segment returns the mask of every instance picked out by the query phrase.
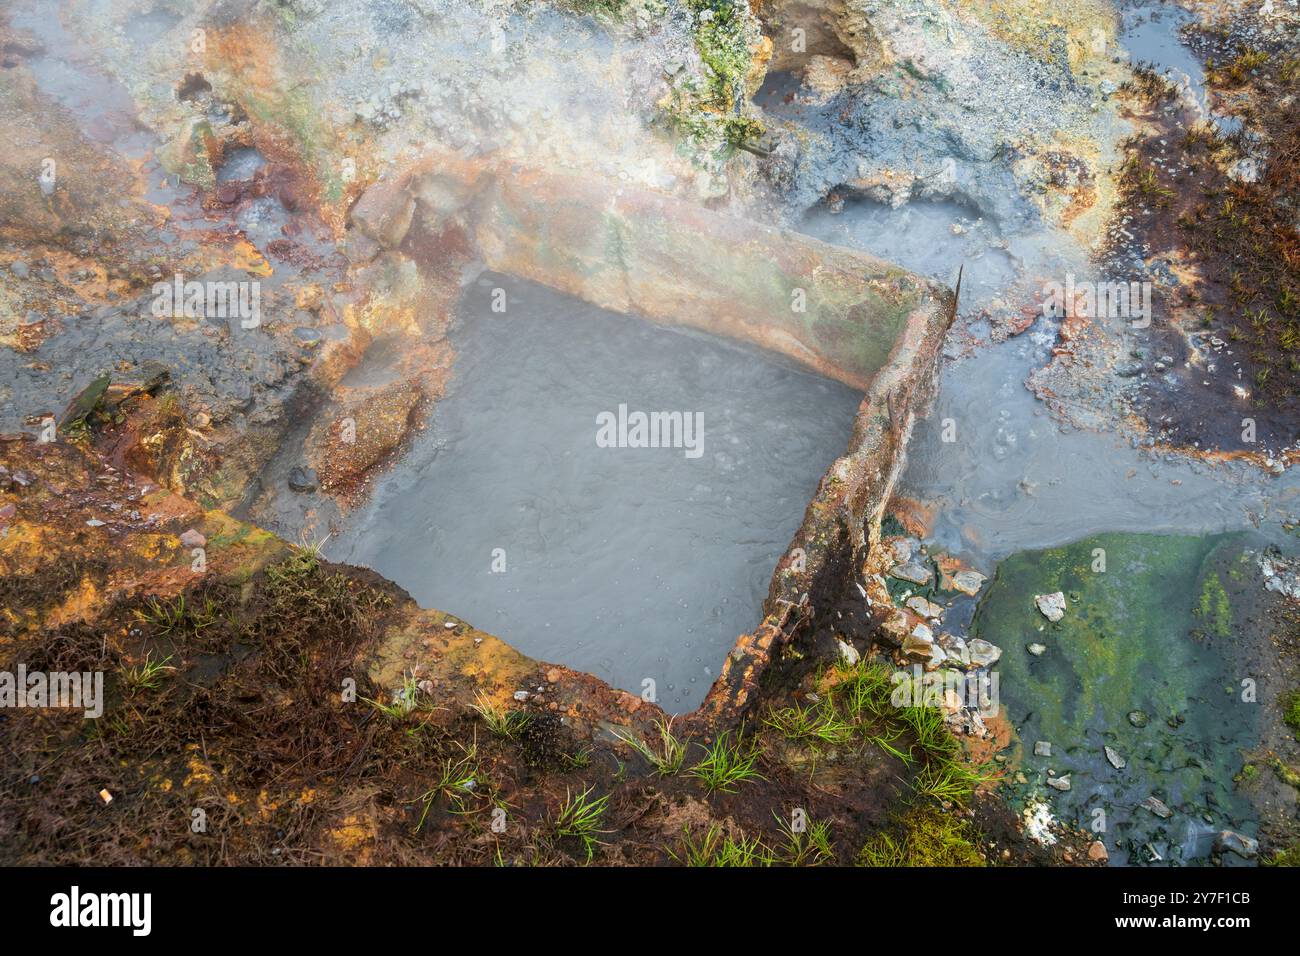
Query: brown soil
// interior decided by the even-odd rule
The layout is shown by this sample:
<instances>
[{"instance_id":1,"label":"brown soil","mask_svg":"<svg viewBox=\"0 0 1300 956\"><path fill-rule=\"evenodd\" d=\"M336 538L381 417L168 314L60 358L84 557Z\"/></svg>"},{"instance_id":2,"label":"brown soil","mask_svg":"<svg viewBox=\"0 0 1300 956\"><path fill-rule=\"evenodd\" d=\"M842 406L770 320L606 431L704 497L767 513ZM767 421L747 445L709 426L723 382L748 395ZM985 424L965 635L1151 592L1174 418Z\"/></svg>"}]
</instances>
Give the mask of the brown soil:
<instances>
[{"instance_id":1,"label":"brown soil","mask_svg":"<svg viewBox=\"0 0 1300 956\"><path fill-rule=\"evenodd\" d=\"M428 680L408 714L384 710L394 691L373 681L379 649L426 618L400 589L366 570L335 566L116 470L88 444L0 442L5 481L0 504L12 503L0 549L5 614L0 642L0 669L103 671L105 715L91 720L72 710L4 709L0 717L0 862L36 864L582 864L589 860L581 839L558 833L557 820L570 796L607 797L590 862L609 865L659 865L685 859L687 843L760 841L777 862L850 864L872 837L923 821L953 819L970 842L963 859L1002 862L1062 862L1061 853L1027 846L1010 811L989 794L972 795L965 807L920 796L912 786L929 759L905 732L892 739L910 765L871 742L886 725L870 721L852 739L829 745L788 738L763 721L770 710L836 693L837 672L815 665L815 637L793 643L766 673L764 696L728 734L756 753L755 778L712 793L691 771L723 728L674 728L689 744L683 772L662 776L610 730L657 739L649 714L589 678L525 660L523 679L493 680L494 662L506 649L458 658L449 650L413 661L411 682ZM470 705L479 690L529 715L511 737L496 735ZM798 810L830 830L831 854L796 847L780 827ZM184 527L204 529L210 571L196 577L176 536ZM494 642L438 615L435 633L462 635L474 649ZM512 703L514 687L543 688L524 705ZM110 515L103 526L87 526L87 515ZM472 776L472 789L448 782Z\"/></svg>"},{"instance_id":2,"label":"brown soil","mask_svg":"<svg viewBox=\"0 0 1300 956\"><path fill-rule=\"evenodd\" d=\"M1134 357L1167 357L1178 387L1154 386L1140 409L1161 443L1206 449L1279 452L1300 438L1300 204L1300 62L1293 45L1280 41L1271 49L1246 47L1229 36L1200 33L1191 38L1207 66L1207 81L1219 109L1243 122L1238 132L1227 136L1182 105L1167 80L1142 68L1125 90L1130 115L1144 130L1128 142L1120 182L1124 206L1131 211L1133 238L1115 239L1106 253L1121 275L1135 254L1167 264L1172 282L1153 296L1154 318ZM1199 334L1204 361L1194 368L1183 368L1189 354L1187 335ZM1251 163L1257 164L1258 178L1249 182ZM1253 436L1242 419L1254 420Z\"/></svg>"}]
</instances>

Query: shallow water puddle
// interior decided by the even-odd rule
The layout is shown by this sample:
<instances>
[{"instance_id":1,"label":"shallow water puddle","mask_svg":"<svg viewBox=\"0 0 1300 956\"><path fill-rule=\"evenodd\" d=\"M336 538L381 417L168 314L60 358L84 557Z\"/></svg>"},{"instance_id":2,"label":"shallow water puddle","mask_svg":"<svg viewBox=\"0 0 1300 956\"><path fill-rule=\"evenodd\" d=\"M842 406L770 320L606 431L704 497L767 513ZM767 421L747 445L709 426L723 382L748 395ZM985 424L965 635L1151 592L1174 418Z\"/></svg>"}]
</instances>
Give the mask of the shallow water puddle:
<instances>
[{"instance_id":1,"label":"shallow water puddle","mask_svg":"<svg viewBox=\"0 0 1300 956\"><path fill-rule=\"evenodd\" d=\"M1272 686L1259 656L1263 636L1251 607L1262 591L1247 535L1177 536L1104 534L1051 550L1020 553L1002 562L972 624L972 632L1004 648L998 667L1000 701L1024 748L1019 767L1027 781L1013 786L1018 798L1044 800L1058 818L1097 833L1110 849L1112 863L1186 862L1207 856L1216 833L1226 828L1253 835L1256 814L1232 780L1259 739L1262 701L1281 688ZM1061 590L1068 606L1061 621L1051 624L1034 606L1034 596ZM1242 691L1245 677L1255 681L1258 703ZM1064 778L1069 789L1052 786Z\"/></svg>"},{"instance_id":2,"label":"shallow water puddle","mask_svg":"<svg viewBox=\"0 0 1300 956\"><path fill-rule=\"evenodd\" d=\"M1196 18L1188 11L1167 0L1123 0L1118 4L1119 24L1118 40L1133 64L1144 63L1165 76L1189 98L1203 118L1213 121L1222 135L1230 135L1241 127L1239 118L1213 113L1201 61L1187 45L1184 28L1196 24ZM1215 60L1232 55L1230 50L1213 50Z\"/></svg>"},{"instance_id":3,"label":"shallow water puddle","mask_svg":"<svg viewBox=\"0 0 1300 956\"><path fill-rule=\"evenodd\" d=\"M160 145L157 135L139 121L134 100L125 85L98 65L94 52L63 24L60 15L47 4L27 0L10 14L10 23L15 29L29 32L41 43L41 50L23 60L39 91L71 114L88 140L111 149L126 159L142 163L146 186L145 199L175 211L190 204L190 189L182 187L177 176L165 170L155 155ZM131 39L146 45L162 34L176 15L159 11L134 21ZM170 239L171 230L162 233Z\"/></svg>"},{"instance_id":4,"label":"shallow water puddle","mask_svg":"<svg viewBox=\"0 0 1300 956\"><path fill-rule=\"evenodd\" d=\"M757 626L775 562L788 545L822 473L844 451L861 395L837 383L794 369L762 353L698 333L669 330L602 310L541 288L496 277L478 281L460 304L464 321L452 338L458 354L452 383L426 431L329 550L332 559L370 566L408 589L421 604L454 613L539 659L582 669L638 694L653 680L658 702L671 713L699 705L738 635ZM600 447L598 415L612 415L618 445L620 405L626 408L628 445L635 443L635 412L678 412L701 428L673 447ZM509 291L505 314L491 311L496 287Z\"/></svg>"},{"instance_id":5,"label":"shallow water puddle","mask_svg":"<svg viewBox=\"0 0 1300 956\"><path fill-rule=\"evenodd\" d=\"M944 366L939 396L929 414L919 422L910 446L901 493L935 505L930 541L990 572L994 561L1020 550L1061 545L1090 534L1117 529L1166 533L1198 533L1231 531L1282 520L1297 509L1297 481L1290 472L1277 478L1250 467L1226 462L1215 467L1169 455L1156 455L1125 436L1068 427L1054 421L1047 408L1023 384L1030 369L1044 360L1055 337L1048 320L1040 318L1038 327L1018 338L985 348L976 357ZM944 423L955 422L957 441L943 441Z\"/></svg>"}]
</instances>

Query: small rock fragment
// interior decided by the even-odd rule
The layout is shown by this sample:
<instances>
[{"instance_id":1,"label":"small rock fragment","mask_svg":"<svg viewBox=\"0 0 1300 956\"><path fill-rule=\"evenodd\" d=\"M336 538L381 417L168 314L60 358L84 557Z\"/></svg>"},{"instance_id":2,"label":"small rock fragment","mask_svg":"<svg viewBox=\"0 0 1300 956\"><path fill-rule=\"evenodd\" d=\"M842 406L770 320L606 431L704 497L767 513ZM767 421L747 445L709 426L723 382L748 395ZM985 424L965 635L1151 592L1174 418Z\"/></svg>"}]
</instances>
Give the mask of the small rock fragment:
<instances>
[{"instance_id":1,"label":"small rock fragment","mask_svg":"<svg viewBox=\"0 0 1300 956\"><path fill-rule=\"evenodd\" d=\"M977 572L969 570L964 570L952 575L951 581L954 589L970 596L976 596L986 580L985 576Z\"/></svg>"},{"instance_id":2,"label":"small rock fragment","mask_svg":"<svg viewBox=\"0 0 1300 956\"><path fill-rule=\"evenodd\" d=\"M887 620L881 624L877 637L894 646L902 646L910 632L911 624L909 615L901 609L895 609Z\"/></svg>"},{"instance_id":3,"label":"small rock fragment","mask_svg":"<svg viewBox=\"0 0 1300 956\"><path fill-rule=\"evenodd\" d=\"M922 586L928 585L932 579L932 570L916 562L910 562L895 567L889 572L892 577Z\"/></svg>"},{"instance_id":4,"label":"small rock fragment","mask_svg":"<svg viewBox=\"0 0 1300 956\"><path fill-rule=\"evenodd\" d=\"M939 605L917 594L906 601L906 606L923 618L931 619L941 617L944 609Z\"/></svg>"},{"instance_id":5,"label":"small rock fragment","mask_svg":"<svg viewBox=\"0 0 1300 956\"><path fill-rule=\"evenodd\" d=\"M1046 741L1037 741L1034 746L1034 755L1044 757L1051 757L1052 753L1052 746L1050 742Z\"/></svg>"},{"instance_id":6,"label":"small rock fragment","mask_svg":"<svg viewBox=\"0 0 1300 956\"><path fill-rule=\"evenodd\" d=\"M291 470L288 480L288 484L291 490L301 493L314 492L318 486L317 476L313 469L297 466Z\"/></svg>"},{"instance_id":7,"label":"small rock fragment","mask_svg":"<svg viewBox=\"0 0 1300 956\"><path fill-rule=\"evenodd\" d=\"M1153 795L1144 800L1140 805L1162 819L1169 819L1172 815L1172 810Z\"/></svg>"},{"instance_id":8,"label":"small rock fragment","mask_svg":"<svg viewBox=\"0 0 1300 956\"><path fill-rule=\"evenodd\" d=\"M964 640L959 637L945 634L941 636L940 641L947 657L964 666L969 666L971 662L969 650Z\"/></svg>"},{"instance_id":9,"label":"small rock fragment","mask_svg":"<svg viewBox=\"0 0 1300 956\"><path fill-rule=\"evenodd\" d=\"M934 643L933 635L929 627L923 624L918 624L902 643L902 650L904 654L915 658L921 661L931 660Z\"/></svg>"},{"instance_id":10,"label":"small rock fragment","mask_svg":"<svg viewBox=\"0 0 1300 956\"><path fill-rule=\"evenodd\" d=\"M1109 746L1104 746L1104 750L1106 758L1116 770L1120 770L1126 768L1126 760L1115 750Z\"/></svg>"},{"instance_id":11,"label":"small rock fragment","mask_svg":"<svg viewBox=\"0 0 1300 956\"><path fill-rule=\"evenodd\" d=\"M1047 785L1061 792L1065 792L1071 790L1071 785L1070 774L1047 779Z\"/></svg>"},{"instance_id":12,"label":"small rock fragment","mask_svg":"<svg viewBox=\"0 0 1300 956\"><path fill-rule=\"evenodd\" d=\"M990 667L1000 659L1002 651L999 647L981 639L974 639L968 643L969 658L972 665L978 667Z\"/></svg>"},{"instance_id":13,"label":"small rock fragment","mask_svg":"<svg viewBox=\"0 0 1300 956\"><path fill-rule=\"evenodd\" d=\"M894 557L895 564L902 565L909 563L919 544L915 539L899 537L889 541L888 546Z\"/></svg>"},{"instance_id":14,"label":"small rock fragment","mask_svg":"<svg viewBox=\"0 0 1300 956\"><path fill-rule=\"evenodd\" d=\"M1037 608L1049 621L1057 622L1062 619L1066 606L1064 593L1059 591L1050 594L1036 595L1034 599Z\"/></svg>"},{"instance_id":15,"label":"small rock fragment","mask_svg":"<svg viewBox=\"0 0 1300 956\"><path fill-rule=\"evenodd\" d=\"M1258 852L1258 844L1256 840L1238 832L1229 830L1219 832L1215 842L1215 848L1221 852L1226 850L1232 852L1245 859L1254 859Z\"/></svg>"}]
</instances>

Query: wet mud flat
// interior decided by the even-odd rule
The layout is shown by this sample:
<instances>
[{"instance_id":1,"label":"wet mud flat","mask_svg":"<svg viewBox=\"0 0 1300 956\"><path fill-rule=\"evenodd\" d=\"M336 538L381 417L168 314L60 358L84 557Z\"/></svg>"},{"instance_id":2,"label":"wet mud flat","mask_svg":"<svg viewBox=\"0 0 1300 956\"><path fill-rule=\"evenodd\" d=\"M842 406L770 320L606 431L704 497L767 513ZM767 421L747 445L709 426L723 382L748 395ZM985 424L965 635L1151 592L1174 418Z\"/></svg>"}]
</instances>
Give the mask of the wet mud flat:
<instances>
[{"instance_id":1,"label":"wet mud flat","mask_svg":"<svg viewBox=\"0 0 1300 956\"><path fill-rule=\"evenodd\" d=\"M585 670L637 695L648 689L669 712L692 710L703 699L736 637L757 627L773 569L790 542L822 473L846 448L862 394L774 357L700 332L666 329L606 312L538 286L489 274L469 287L459 306L461 321L449 336L457 355L447 395L437 404L423 433L326 548L332 559L371 567L403 586L425 606L442 608L502 637L532 657ZM667 411L692 428L673 429L677 447L617 447L618 429L601 436L603 416L616 426L622 407L625 439L627 416Z\"/></svg>"}]
</instances>

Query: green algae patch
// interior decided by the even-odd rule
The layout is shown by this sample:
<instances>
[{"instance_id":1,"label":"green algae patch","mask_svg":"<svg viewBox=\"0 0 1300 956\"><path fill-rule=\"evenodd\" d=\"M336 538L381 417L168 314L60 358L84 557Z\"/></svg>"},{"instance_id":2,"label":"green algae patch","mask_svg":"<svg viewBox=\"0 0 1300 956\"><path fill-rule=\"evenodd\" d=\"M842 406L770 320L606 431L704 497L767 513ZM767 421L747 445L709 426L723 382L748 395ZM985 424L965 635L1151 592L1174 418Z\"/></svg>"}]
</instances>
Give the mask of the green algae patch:
<instances>
[{"instance_id":1,"label":"green algae patch","mask_svg":"<svg viewBox=\"0 0 1300 956\"><path fill-rule=\"evenodd\" d=\"M1058 548L1018 554L1002 562L972 624L972 633L1005 649L999 667L1001 704L1020 736L1024 756L1022 796L1047 796L1057 816L1081 826L1101 826L1136 863L1204 855L1213 829L1249 827L1249 811L1234 789L1231 778L1243 762L1243 752L1257 740L1259 707L1241 688L1250 671L1239 659L1250 626L1231 595L1246 585L1233 576L1244 557L1242 535L1180 536L1104 534ZM1067 595L1063 620L1053 624L1037 610L1033 597L1058 591ZM1167 818L1141 805L1154 795L1173 812ZM1068 791L1049 786L1049 781L1069 776ZM1051 755L1034 754L1038 741L1051 745ZM1047 647L1040 656L1027 651L1030 643Z\"/></svg>"},{"instance_id":2,"label":"green algae patch","mask_svg":"<svg viewBox=\"0 0 1300 956\"><path fill-rule=\"evenodd\" d=\"M1161 719L1174 719L1187 708L1192 677L1188 669L1198 650L1185 636L1195 623L1187 596L1195 595L1200 566L1213 547L1201 538L1105 535L1066 547L1014 556L1002 564L972 627L978 635L1003 647L1014 661L1003 665L1004 678L1037 699L1038 726L1055 739L1082 738L1089 719L1104 713L1120 724L1136 708ZM1059 591L1067 595L1067 610L1061 621L1052 625L1034 606L1034 596ZM1014 646L1035 642L1046 644L1049 649L1038 662ZM1105 571L1092 571L1098 548L1105 552Z\"/></svg>"},{"instance_id":3,"label":"green algae patch","mask_svg":"<svg viewBox=\"0 0 1300 956\"><path fill-rule=\"evenodd\" d=\"M206 547L211 554L224 553L223 565L230 565L225 571L225 578L233 583L244 583L267 566L286 557L291 550L283 540L260 528L237 520L221 511L205 512L203 528L207 538Z\"/></svg>"},{"instance_id":4,"label":"green algae patch","mask_svg":"<svg viewBox=\"0 0 1300 956\"><path fill-rule=\"evenodd\" d=\"M1211 570L1205 574L1201 587L1200 598L1195 613L1200 627L1209 635L1215 637L1226 638L1230 636L1232 625L1232 613L1225 587L1217 571Z\"/></svg>"}]
</instances>

